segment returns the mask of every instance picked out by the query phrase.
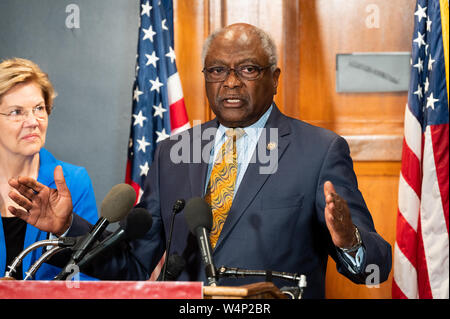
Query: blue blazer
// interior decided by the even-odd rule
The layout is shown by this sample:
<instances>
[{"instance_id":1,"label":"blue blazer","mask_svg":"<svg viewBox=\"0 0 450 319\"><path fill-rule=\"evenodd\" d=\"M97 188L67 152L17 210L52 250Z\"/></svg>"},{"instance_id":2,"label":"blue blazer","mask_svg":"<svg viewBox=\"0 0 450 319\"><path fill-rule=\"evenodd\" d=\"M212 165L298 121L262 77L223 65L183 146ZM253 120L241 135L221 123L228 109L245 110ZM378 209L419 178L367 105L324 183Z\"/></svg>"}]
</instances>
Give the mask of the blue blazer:
<instances>
[{"instance_id":1,"label":"blue blazer","mask_svg":"<svg viewBox=\"0 0 450 319\"><path fill-rule=\"evenodd\" d=\"M237 267L247 269L280 271L306 275L308 284L304 294L304 298L323 298L325 294L325 278L328 254L336 261L338 271L355 283L364 283L369 273L365 273L366 265L375 264L380 268L380 282L387 280L391 267L391 247L375 230L373 221L358 187L348 146L345 140L331 131L316 127L284 115L274 106L266 125L266 131L261 134L254 159L249 165L236 195L213 254L215 266ZM142 204L152 213L153 225L145 238L131 242L127 250L119 252L111 258L97 263L91 270L103 279L143 280L148 278L165 250L166 236L169 232L173 203L180 198L187 200L204 195L208 164L208 160L199 160L198 150L212 144L215 134L202 135L205 130L219 127L216 119L197 127L181 133L177 137L162 141L156 151L144 191ZM359 228L365 250L365 260L360 273L354 274L347 269L341 255L333 244L324 219L325 200L323 193L323 185L326 180L332 181L336 190L348 203L354 224ZM181 281L206 281L196 241L188 229L183 211L175 218L171 252L184 256L187 266L179 277ZM267 148L269 142L276 142L278 163L276 171L271 174L260 174L260 168L268 166L267 159L273 151ZM265 280L254 278L221 278L219 285L241 285ZM189 149L190 147L189 160L175 164L172 159ZM72 228L80 233L87 228L78 217L73 223ZM294 285L288 282L273 280L278 287ZM278 141L270 134L270 128L278 129Z\"/></svg>"},{"instance_id":2,"label":"blue blazer","mask_svg":"<svg viewBox=\"0 0 450 319\"><path fill-rule=\"evenodd\" d=\"M57 160L50 152L43 148L40 150L40 164L37 181L51 188L56 188L54 177L54 170L57 165L62 165L64 176L72 197L74 212L78 214L91 223L95 223L98 218L96 203L93 189L91 181L85 168L77 166ZM48 238L48 233L40 230L33 226L28 224L26 228L26 233L24 243L24 249L33 243ZM34 279L43 280L50 280L61 271L60 269L51 265L44 263L36 273ZM0 277L4 276L6 264L6 251L5 240L2 222L0 218ZM23 278L26 276L25 273L35 262L42 254L42 248L38 248L31 252L24 258L22 267L23 271ZM80 279L88 279L87 276L82 275Z\"/></svg>"}]
</instances>

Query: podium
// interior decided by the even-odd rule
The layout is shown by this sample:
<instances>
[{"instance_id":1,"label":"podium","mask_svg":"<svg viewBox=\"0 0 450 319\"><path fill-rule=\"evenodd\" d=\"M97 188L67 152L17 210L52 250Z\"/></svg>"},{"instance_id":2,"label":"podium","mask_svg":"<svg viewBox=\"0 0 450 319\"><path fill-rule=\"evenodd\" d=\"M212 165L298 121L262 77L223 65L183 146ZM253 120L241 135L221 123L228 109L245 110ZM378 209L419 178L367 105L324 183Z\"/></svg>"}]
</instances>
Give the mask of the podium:
<instances>
[{"instance_id":1,"label":"podium","mask_svg":"<svg viewBox=\"0 0 450 319\"><path fill-rule=\"evenodd\" d=\"M203 291L204 299L287 299L288 297L279 290L273 283L269 282L259 282L261 283L248 284L248 285L232 287L223 286L211 287L212 286L203 287Z\"/></svg>"},{"instance_id":2,"label":"podium","mask_svg":"<svg viewBox=\"0 0 450 319\"><path fill-rule=\"evenodd\" d=\"M203 299L203 282L167 282L145 281L28 281L0 280L0 299Z\"/></svg>"},{"instance_id":3,"label":"podium","mask_svg":"<svg viewBox=\"0 0 450 319\"><path fill-rule=\"evenodd\" d=\"M286 298L273 283L265 282L235 287L203 287L203 282L168 282L146 281L30 281L0 280L0 299L261 299Z\"/></svg>"}]
</instances>

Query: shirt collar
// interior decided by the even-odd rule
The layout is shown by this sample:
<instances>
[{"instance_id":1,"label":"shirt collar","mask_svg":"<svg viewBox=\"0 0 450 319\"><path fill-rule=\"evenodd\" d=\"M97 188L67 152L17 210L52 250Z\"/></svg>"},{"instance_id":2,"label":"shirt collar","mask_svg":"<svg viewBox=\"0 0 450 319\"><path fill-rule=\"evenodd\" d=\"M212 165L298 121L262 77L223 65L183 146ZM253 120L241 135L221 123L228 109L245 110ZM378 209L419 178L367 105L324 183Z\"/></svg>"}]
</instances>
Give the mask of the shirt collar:
<instances>
[{"instance_id":1,"label":"shirt collar","mask_svg":"<svg viewBox=\"0 0 450 319\"><path fill-rule=\"evenodd\" d=\"M260 117L258 121L247 127L243 128L246 134L251 140L255 142L258 140L259 136L260 130L264 128L268 119L269 116L273 108L273 102L272 104L266 112ZM216 141L219 141L223 138L228 127L224 126L225 125L220 124L217 133L216 137Z\"/></svg>"}]
</instances>

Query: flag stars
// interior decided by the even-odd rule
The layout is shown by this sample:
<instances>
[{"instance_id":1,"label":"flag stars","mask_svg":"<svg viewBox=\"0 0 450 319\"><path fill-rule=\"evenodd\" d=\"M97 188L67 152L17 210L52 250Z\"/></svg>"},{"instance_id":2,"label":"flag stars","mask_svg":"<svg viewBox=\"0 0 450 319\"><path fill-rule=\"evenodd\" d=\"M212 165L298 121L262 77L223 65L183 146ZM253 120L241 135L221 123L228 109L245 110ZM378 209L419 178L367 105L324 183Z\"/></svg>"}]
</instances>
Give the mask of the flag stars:
<instances>
[{"instance_id":1,"label":"flag stars","mask_svg":"<svg viewBox=\"0 0 450 319\"><path fill-rule=\"evenodd\" d=\"M143 121L148 119L146 118L148 117L143 116L142 111L139 111L139 113L137 115L133 114L134 121L133 126L135 126L139 124L142 127L144 127L144 125Z\"/></svg>"},{"instance_id":2,"label":"flag stars","mask_svg":"<svg viewBox=\"0 0 450 319\"><path fill-rule=\"evenodd\" d=\"M432 32L431 31L432 19L431 21L429 17L427 17L426 26L428 32Z\"/></svg>"},{"instance_id":3,"label":"flag stars","mask_svg":"<svg viewBox=\"0 0 450 319\"><path fill-rule=\"evenodd\" d=\"M149 39L152 43L153 41L153 37L156 33L155 31L154 33L152 26L151 26L147 29L142 28L144 29L142 29L144 33L144 36L142 40L144 40Z\"/></svg>"},{"instance_id":4,"label":"flag stars","mask_svg":"<svg viewBox=\"0 0 450 319\"><path fill-rule=\"evenodd\" d=\"M425 41L424 40L424 36L425 34L422 35L419 31L417 37L418 38L416 38L412 41L415 42L418 44L419 48L420 49L422 45L426 45Z\"/></svg>"},{"instance_id":5,"label":"flag stars","mask_svg":"<svg viewBox=\"0 0 450 319\"><path fill-rule=\"evenodd\" d=\"M427 76L424 84L424 91L425 93L428 92L430 82L429 84L429 79Z\"/></svg>"},{"instance_id":6,"label":"flag stars","mask_svg":"<svg viewBox=\"0 0 450 319\"><path fill-rule=\"evenodd\" d=\"M164 84L159 81L159 77L157 77L156 80L148 80L150 81L152 86L150 90L150 91L154 91L155 90L159 93L160 91L160 87L164 86L162 85Z\"/></svg>"},{"instance_id":7,"label":"flag stars","mask_svg":"<svg viewBox=\"0 0 450 319\"><path fill-rule=\"evenodd\" d=\"M421 4L418 4L418 8L417 11L413 14L416 15L418 17L418 21L421 22L421 19L427 17L425 10L426 12L427 7L422 8L420 5Z\"/></svg>"},{"instance_id":8,"label":"flag stars","mask_svg":"<svg viewBox=\"0 0 450 319\"><path fill-rule=\"evenodd\" d=\"M423 97L422 88L419 83L417 90L412 94L418 95L419 99L421 99Z\"/></svg>"},{"instance_id":9,"label":"flag stars","mask_svg":"<svg viewBox=\"0 0 450 319\"><path fill-rule=\"evenodd\" d=\"M159 116L160 116L161 119L163 119L163 113L167 111L166 109L162 107L162 103L161 103L157 106L153 106L154 110L155 110L154 113L154 117Z\"/></svg>"},{"instance_id":10,"label":"flag stars","mask_svg":"<svg viewBox=\"0 0 450 319\"><path fill-rule=\"evenodd\" d=\"M139 101L139 96L143 94L143 92L139 90L139 88L137 85L134 91L133 98L133 99L137 101L138 103Z\"/></svg>"},{"instance_id":11,"label":"flag stars","mask_svg":"<svg viewBox=\"0 0 450 319\"><path fill-rule=\"evenodd\" d=\"M141 140L137 139L136 141L137 141L139 145L138 147L138 151L143 151L143 153L147 153L146 152L147 145L148 146L152 144L150 143L145 140L145 136L143 136Z\"/></svg>"},{"instance_id":12,"label":"flag stars","mask_svg":"<svg viewBox=\"0 0 450 319\"><path fill-rule=\"evenodd\" d=\"M431 71L432 71L432 65L435 61L436 60L432 59L431 55L430 55L428 63L428 70Z\"/></svg>"},{"instance_id":13,"label":"flag stars","mask_svg":"<svg viewBox=\"0 0 450 319\"><path fill-rule=\"evenodd\" d=\"M169 30L167 26L166 27L167 20L165 19L163 19L161 24L162 26L162 30Z\"/></svg>"},{"instance_id":14,"label":"flag stars","mask_svg":"<svg viewBox=\"0 0 450 319\"><path fill-rule=\"evenodd\" d=\"M418 61L415 65L412 66L417 68L419 73L422 72L423 68L423 62L420 58L419 56Z\"/></svg>"},{"instance_id":15,"label":"flag stars","mask_svg":"<svg viewBox=\"0 0 450 319\"><path fill-rule=\"evenodd\" d=\"M169 52L166 54L164 55L170 58L172 64L176 58L174 50L173 51L172 47L169 46Z\"/></svg>"},{"instance_id":16,"label":"flag stars","mask_svg":"<svg viewBox=\"0 0 450 319\"><path fill-rule=\"evenodd\" d=\"M154 50L151 55L147 54L145 54L145 55L147 59L146 66L150 65L151 63L156 69L156 62L160 59L156 56L156 52Z\"/></svg>"},{"instance_id":17,"label":"flag stars","mask_svg":"<svg viewBox=\"0 0 450 319\"><path fill-rule=\"evenodd\" d=\"M141 16L146 15L149 17L150 17L150 11L152 8L149 4L148 0L145 4L141 5L142 9Z\"/></svg>"},{"instance_id":18,"label":"flag stars","mask_svg":"<svg viewBox=\"0 0 450 319\"><path fill-rule=\"evenodd\" d=\"M158 136L156 142L157 143L158 143L163 140L169 137L169 136L166 132L164 127L161 132L156 131L156 133Z\"/></svg>"},{"instance_id":19,"label":"flag stars","mask_svg":"<svg viewBox=\"0 0 450 319\"><path fill-rule=\"evenodd\" d=\"M140 171L141 169L140 174L140 176L144 176L143 175L147 176L149 169L148 161L147 163L146 161L144 165L139 165Z\"/></svg>"},{"instance_id":20,"label":"flag stars","mask_svg":"<svg viewBox=\"0 0 450 319\"><path fill-rule=\"evenodd\" d=\"M435 106L434 104L440 100L438 99L434 99L433 95L433 91L428 98L427 96L427 104L426 106L427 108L430 107L434 110Z\"/></svg>"}]
</instances>

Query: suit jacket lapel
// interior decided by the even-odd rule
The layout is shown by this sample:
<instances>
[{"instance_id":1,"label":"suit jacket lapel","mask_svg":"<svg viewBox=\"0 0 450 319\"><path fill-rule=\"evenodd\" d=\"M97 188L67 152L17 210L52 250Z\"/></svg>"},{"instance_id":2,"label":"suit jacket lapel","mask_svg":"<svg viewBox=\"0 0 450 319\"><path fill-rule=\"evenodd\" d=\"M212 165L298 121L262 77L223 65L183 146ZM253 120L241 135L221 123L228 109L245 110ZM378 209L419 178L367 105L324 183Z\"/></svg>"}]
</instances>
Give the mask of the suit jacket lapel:
<instances>
[{"instance_id":1,"label":"suit jacket lapel","mask_svg":"<svg viewBox=\"0 0 450 319\"><path fill-rule=\"evenodd\" d=\"M216 246L214 251L217 251L222 242L233 228L252 201L261 189L266 181L272 175L267 173L268 162L261 163L262 157L257 153L264 151L265 161L270 157L270 152L278 151L277 161L276 163L278 166L279 161L289 144L289 139L287 138L290 133L290 128L288 122L282 113L278 109L275 105L265 127L266 129L262 132L253 155L252 161L248 166L234 199ZM274 140L273 128L278 132L278 141ZM276 143L273 149L274 143ZM273 143L269 146L267 145Z\"/></svg>"},{"instance_id":2,"label":"suit jacket lapel","mask_svg":"<svg viewBox=\"0 0 450 319\"><path fill-rule=\"evenodd\" d=\"M189 166L189 178L191 186L191 193L192 197L203 197L205 188L206 178L208 168L209 154L215 138L215 133L219 125L218 121L214 119L214 120L207 122L199 127L192 129L192 137L190 141L191 153L191 163ZM208 129L207 134L203 134Z\"/></svg>"}]
</instances>

